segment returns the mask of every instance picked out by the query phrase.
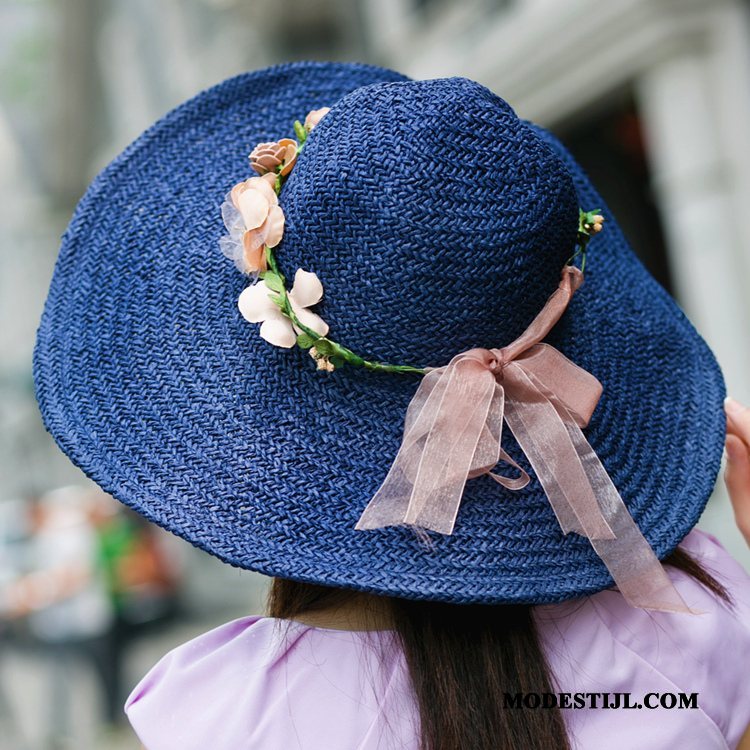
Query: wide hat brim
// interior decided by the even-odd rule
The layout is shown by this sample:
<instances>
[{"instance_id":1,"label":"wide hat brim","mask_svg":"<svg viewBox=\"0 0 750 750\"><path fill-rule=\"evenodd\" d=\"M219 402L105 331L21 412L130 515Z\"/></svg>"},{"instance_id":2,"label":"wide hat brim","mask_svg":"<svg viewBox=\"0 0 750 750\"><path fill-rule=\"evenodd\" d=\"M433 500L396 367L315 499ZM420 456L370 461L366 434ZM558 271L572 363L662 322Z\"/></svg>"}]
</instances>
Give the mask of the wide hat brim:
<instances>
[{"instance_id":1,"label":"wide hat brim","mask_svg":"<svg viewBox=\"0 0 750 750\"><path fill-rule=\"evenodd\" d=\"M410 598L483 603L549 603L611 587L613 580L585 537L563 533L533 471L506 429L502 444L532 477L521 492L507 491L485 475L468 481L453 535L433 535L428 545L408 528L355 531L357 519L383 480L400 444L405 411L420 381L416 376L383 375L350 368L328 375L317 371L305 352L272 348L237 312L236 299L247 282L216 248L223 229L219 207L229 187L248 176L247 153L254 144L290 134L290 123L364 85L404 78L380 68L348 64L307 63L281 66L233 78L193 98L154 125L98 176L80 203L64 237L38 335L33 367L38 399L47 428L74 463L112 495L156 523L228 563L271 575ZM724 438L724 379L710 350L674 302L637 260L587 176L558 142L540 128L539 133L567 165L584 208L603 208L607 227L590 245L584 284L547 341L602 381L603 394L585 433L643 533L660 559L670 553L697 521L717 479Z\"/></svg>"}]
</instances>

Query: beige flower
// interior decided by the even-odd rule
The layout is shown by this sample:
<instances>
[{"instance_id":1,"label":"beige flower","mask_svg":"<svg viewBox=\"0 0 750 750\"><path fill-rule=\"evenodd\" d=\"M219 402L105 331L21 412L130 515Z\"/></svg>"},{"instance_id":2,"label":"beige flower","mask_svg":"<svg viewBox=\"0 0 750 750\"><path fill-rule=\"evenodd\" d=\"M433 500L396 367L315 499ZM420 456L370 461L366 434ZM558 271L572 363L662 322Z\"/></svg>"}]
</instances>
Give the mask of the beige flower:
<instances>
[{"instance_id":1,"label":"beige flower","mask_svg":"<svg viewBox=\"0 0 750 750\"><path fill-rule=\"evenodd\" d=\"M273 186L275 179L274 175L269 174L263 177L253 177L234 186L228 196L228 200L222 208L225 223L230 232L230 236L223 239L222 249L226 255L233 258L241 270L246 273L256 273L267 270L265 247L275 247L281 241L284 227L284 214Z\"/></svg>"},{"instance_id":2,"label":"beige flower","mask_svg":"<svg viewBox=\"0 0 750 750\"><path fill-rule=\"evenodd\" d=\"M321 354L317 351L316 347L313 346L309 351L310 356L314 359L318 370L322 370L328 372L334 372L335 367L328 357Z\"/></svg>"},{"instance_id":3,"label":"beige flower","mask_svg":"<svg viewBox=\"0 0 750 750\"><path fill-rule=\"evenodd\" d=\"M290 172L297 159L298 145L294 139L285 138L277 142L268 142L259 144L254 148L249 157L252 169L261 175L277 172L277 168L282 166L278 173L284 176Z\"/></svg>"},{"instance_id":4,"label":"beige flower","mask_svg":"<svg viewBox=\"0 0 750 750\"><path fill-rule=\"evenodd\" d=\"M325 107L310 111L307 115L304 122L304 128L309 132L313 129L324 116L330 111L330 107Z\"/></svg>"},{"instance_id":5,"label":"beige flower","mask_svg":"<svg viewBox=\"0 0 750 750\"><path fill-rule=\"evenodd\" d=\"M603 223L605 220L604 216L597 214L595 215L588 215L589 221L583 224L584 229L590 236L599 232L603 229Z\"/></svg>"}]
</instances>

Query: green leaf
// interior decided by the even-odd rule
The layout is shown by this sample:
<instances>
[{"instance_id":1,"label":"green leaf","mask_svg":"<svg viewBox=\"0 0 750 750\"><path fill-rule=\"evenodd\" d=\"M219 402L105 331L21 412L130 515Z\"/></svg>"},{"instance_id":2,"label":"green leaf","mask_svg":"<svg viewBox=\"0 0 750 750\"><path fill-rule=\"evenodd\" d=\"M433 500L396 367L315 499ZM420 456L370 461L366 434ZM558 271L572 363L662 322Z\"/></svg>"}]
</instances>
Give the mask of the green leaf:
<instances>
[{"instance_id":1,"label":"green leaf","mask_svg":"<svg viewBox=\"0 0 750 750\"><path fill-rule=\"evenodd\" d=\"M286 315L286 307L285 300L282 296L274 294L275 295L269 295L269 299L283 311Z\"/></svg>"},{"instance_id":2,"label":"green leaf","mask_svg":"<svg viewBox=\"0 0 750 750\"><path fill-rule=\"evenodd\" d=\"M601 210L600 208L592 209L588 211L584 211L579 208L579 229L582 229L584 225L589 224L593 222L593 217L600 214Z\"/></svg>"},{"instance_id":3,"label":"green leaf","mask_svg":"<svg viewBox=\"0 0 750 750\"><path fill-rule=\"evenodd\" d=\"M297 344L300 348L305 349L309 349L315 345L316 341L313 337L308 334L303 332L297 336Z\"/></svg>"},{"instance_id":4,"label":"green leaf","mask_svg":"<svg viewBox=\"0 0 750 750\"><path fill-rule=\"evenodd\" d=\"M283 279L278 274L272 271L266 271L263 276L263 280L269 289L280 294L285 291Z\"/></svg>"},{"instance_id":5,"label":"green leaf","mask_svg":"<svg viewBox=\"0 0 750 750\"><path fill-rule=\"evenodd\" d=\"M320 338L315 341L315 347L317 352L322 356L328 356L333 353L334 349L333 343L324 338Z\"/></svg>"},{"instance_id":6,"label":"green leaf","mask_svg":"<svg viewBox=\"0 0 750 750\"><path fill-rule=\"evenodd\" d=\"M307 137L307 132L302 124L299 120L295 120L294 124L294 128L295 134L298 140L300 145L304 144Z\"/></svg>"}]
</instances>

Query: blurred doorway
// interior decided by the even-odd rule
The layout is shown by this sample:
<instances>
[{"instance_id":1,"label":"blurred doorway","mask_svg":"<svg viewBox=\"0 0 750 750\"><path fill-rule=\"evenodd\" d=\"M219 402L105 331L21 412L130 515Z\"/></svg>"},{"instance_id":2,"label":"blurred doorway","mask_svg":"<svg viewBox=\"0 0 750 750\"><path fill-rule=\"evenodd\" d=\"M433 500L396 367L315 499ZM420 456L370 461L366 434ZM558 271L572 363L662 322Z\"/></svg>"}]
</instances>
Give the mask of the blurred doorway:
<instances>
[{"instance_id":1,"label":"blurred doorway","mask_svg":"<svg viewBox=\"0 0 750 750\"><path fill-rule=\"evenodd\" d=\"M673 284L661 215L656 205L652 187L652 175L639 112L632 91L627 91L584 120L556 128L557 134L581 164L601 193L633 249L653 276L672 294Z\"/></svg>"}]
</instances>

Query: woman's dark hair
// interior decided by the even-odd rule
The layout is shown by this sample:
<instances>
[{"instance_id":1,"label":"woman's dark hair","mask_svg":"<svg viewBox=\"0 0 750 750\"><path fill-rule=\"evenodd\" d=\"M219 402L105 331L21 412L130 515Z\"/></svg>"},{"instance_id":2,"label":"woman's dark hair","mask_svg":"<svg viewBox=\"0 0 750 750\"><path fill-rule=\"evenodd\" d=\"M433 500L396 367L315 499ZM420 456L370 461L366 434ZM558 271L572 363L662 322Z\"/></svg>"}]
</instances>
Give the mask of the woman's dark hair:
<instances>
[{"instance_id":1,"label":"woman's dark hair","mask_svg":"<svg viewBox=\"0 0 750 750\"><path fill-rule=\"evenodd\" d=\"M418 705L421 724L421 750L570 750L570 745L561 713L557 708L536 711L503 707L503 694L556 692L553 677L540 644L530 605L463 605L384 598L390 611L391 621L403 648ZM359 593L278 578L273 580L269 598L269 615L278 618L290 618L344 605ZM726 590L685 551L678 548L663 562L688 574L720 598L730 601Z\"/></svg>"}]
</instances>

